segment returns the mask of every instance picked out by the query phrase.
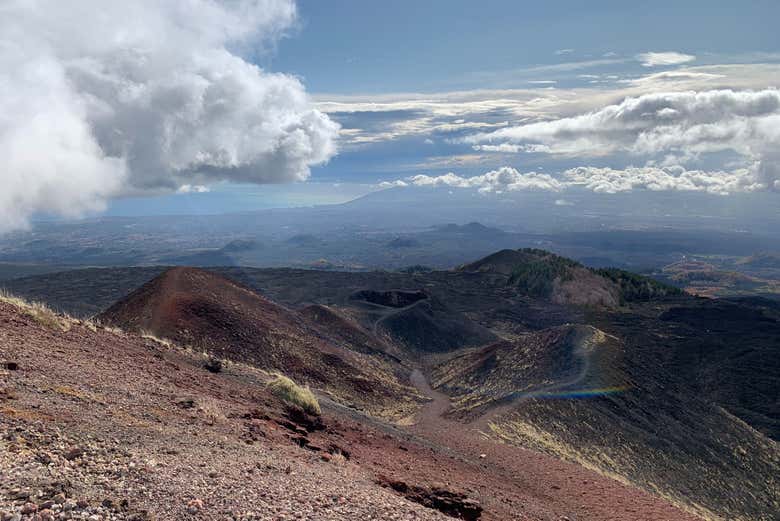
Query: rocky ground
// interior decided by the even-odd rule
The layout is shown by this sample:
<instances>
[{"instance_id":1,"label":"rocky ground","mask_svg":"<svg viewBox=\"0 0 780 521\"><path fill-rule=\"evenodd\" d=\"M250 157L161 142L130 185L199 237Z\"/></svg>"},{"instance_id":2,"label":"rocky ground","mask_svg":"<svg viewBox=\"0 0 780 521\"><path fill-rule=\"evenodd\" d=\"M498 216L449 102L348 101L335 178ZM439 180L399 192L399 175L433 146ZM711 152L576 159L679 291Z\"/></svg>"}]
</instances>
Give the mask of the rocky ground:
<instances>
[{"instance_id":1,"label":"rocky ground","mask_svg":"<svg viewBox=\"0 0 780 521\"><path fill-rule=\"evenodd\" d=\"M604 520L695 520L664 501L584 469L541 454L496 444L439 416L446 404L437 396L404 428L383 423L323 399L321 420L291 410L265 390L266 374L242 364L227 364L219 374L205 370L203 355L133 335L71 320L50 322L0 301L0 520L86 519L97 520L199 519L338 520L404 519L427 520L443 519ZM423 392L430 393L423 379L416 382Z\"/></svg>"}]
</instances>

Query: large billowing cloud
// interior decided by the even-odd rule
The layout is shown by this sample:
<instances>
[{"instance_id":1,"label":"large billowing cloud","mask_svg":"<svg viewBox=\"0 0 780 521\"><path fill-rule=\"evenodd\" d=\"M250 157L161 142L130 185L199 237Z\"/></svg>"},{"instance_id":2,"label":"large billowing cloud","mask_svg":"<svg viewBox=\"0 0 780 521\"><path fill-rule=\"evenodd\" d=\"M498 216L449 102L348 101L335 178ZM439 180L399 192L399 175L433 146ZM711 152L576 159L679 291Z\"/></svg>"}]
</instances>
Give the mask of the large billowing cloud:
<instances>
[{"instance_id":1,"label":"large billowing cloud","mask_svg":"<svg viewBox=\"0 0 780 521\"><path fill-rule=\"evenodd\" d=\"M0 4L0 157L4 158L0 178L0 231L22 227L32 213L51 212L72 216L103 207L108 197L122 194L172 190L222 180L262 183L294 181L308 178L310 166L326 161L334 154L338 126L312 105L300 81L288 75L266 72L240 56L268 52L295 20L296 10L293 0L136 0L116 3L97 0L11 0Z\"/></svg>"},{"instance_id":2,"label":"large billowing cloud","mask_svg":"<svg viewBox=\"0 0 780 521\"><path fill-rule=\"evenodd\" d=\"M772 88L756 91L717 90L700 92L692 91L649 94L626 99L620 103L577 116L510 127L466 137L464 141L484 151L486 146L502 146L520 151L540 152L580 157L607 156L620 153L646 158L648 162L663 161L667 164L686 163L715 152L729 152L737 154L748 169L751 179L741 181L740 186L769 189L780 189L780 99L780 91Z\"/></svg>"}]
</instances>

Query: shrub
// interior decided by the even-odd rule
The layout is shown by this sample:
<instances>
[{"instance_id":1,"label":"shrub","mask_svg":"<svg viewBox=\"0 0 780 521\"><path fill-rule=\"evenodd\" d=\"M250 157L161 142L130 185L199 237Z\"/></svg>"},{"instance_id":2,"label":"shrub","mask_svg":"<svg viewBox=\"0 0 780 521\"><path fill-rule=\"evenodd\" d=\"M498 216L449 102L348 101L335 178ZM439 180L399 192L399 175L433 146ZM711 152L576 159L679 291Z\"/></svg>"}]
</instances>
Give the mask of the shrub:
<instances>
[{"instance_id":1,"label":"shrub","mask_svg":"<svg viewBox=\"0 0 780 521\"><path fill-rule=\"evenodd\" d=\"M317 399L311 390L307 387L301 387L288 377L277 373L268 385L270 392L283 401L289 404L299 407L309 414L318 416L322 413Z\"/></svg>"}]
</instances>

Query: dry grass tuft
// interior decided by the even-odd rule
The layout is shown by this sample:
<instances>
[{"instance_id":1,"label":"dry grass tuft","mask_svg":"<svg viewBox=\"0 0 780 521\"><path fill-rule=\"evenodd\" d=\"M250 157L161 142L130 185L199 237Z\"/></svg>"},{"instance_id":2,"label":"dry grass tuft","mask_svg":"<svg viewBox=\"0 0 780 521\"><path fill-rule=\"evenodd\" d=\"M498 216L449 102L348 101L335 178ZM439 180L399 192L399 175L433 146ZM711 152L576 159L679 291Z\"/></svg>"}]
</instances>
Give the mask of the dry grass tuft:
<instances>
[{"instance_id":1,"label":"dry grass tuft","mask_svg":"<svg viewBox=\"0 0 780 521\"><path fill-rule=\"evenodd\" d=\"M117 336L121 336L125 333L124 332L123 330L117 327L103 325L98 326L101 328L105 331L109 333L113 334Z\"/></svg>"},{"instance_id":2,"label":"dry grass tuft","mask_svg":"<svg viewBox=\"0 0 780 521\"><path fill-rule=\"evenodd\" d=\"M169 340L164 338L158 337L149 331L143 330L139 333L142 338L150 340L159 344L164 347L169 348L172 346L172 342Z\"/></svg>"},{"instance_id":3,"label":"dry grass tuft","mask_svg":"<svg viewBox=\"0 0 780 521\"><path fill-rule=\"evenodd\" d=\"M330 455L329 461L333 464L339 466L345 466L347 463L347 459L345 455L339 450L334 450Z\"/></svg>"},{"instance_id":4,"label":"dry grass tuft","mask_svg":"<svg viewBox=\"0 0 780 521\"><path fill-rule=\"evenodd\" d=\"M0 302L4 302L15 307L38 323L51 329L56 329L62 331L68 331L74 319L64 315L60 315L44 304L39 302L29 302L23 299L10 294L3 290L0 290Z\"/></svg>"},{"instance_id":5,"label":"dry grass tuft","mask_svg":"<svg viewBox=\"0 0 780 521\"><path fill-rule=\"evenodd\" d=\"M276 374L268 385L269 390L276 396L287 403L299 407L309 414L320 416L321 412L320 406L316 397L308 387L301 387L292 380L284 375Z\"/></svg>"}]
</instances>

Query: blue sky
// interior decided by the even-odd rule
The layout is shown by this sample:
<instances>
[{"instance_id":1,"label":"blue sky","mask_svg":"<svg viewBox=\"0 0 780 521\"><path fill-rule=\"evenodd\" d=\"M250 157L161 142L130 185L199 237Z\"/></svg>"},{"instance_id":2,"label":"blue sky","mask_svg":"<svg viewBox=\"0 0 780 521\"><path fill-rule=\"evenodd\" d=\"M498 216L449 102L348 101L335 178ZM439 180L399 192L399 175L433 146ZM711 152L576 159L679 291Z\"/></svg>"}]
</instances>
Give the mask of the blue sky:
<instances>
[{"instance_id":1,"label":"blue sky","mask_svg":"<svg viewBox=\"0 0 780 521\"><path fill-rule=\"evenodd\" d=\"M677 51L695 54L706 60L709 53L724 55L777 50L777 28L771 21L780 18L780 3L771 1L728 2L706 1L666 1L644 2L606 1L553 1L543 2L443 0L378 2L374 1L334 1L303 0L298 3L300 11L299 29L279 45L278 52L269 62L274 69L300 75L312 93L346 93L431 92L471 88L522 87L527 85L526 78L511 79L513 70L538 66L590 60L606 60L604 54L614 52L621 58L649 51ZM490 73L501 79L501 86L489 80ZM616 63L612 70L630 68Z\"/></svg>"},{"instance_id":2,"label":"blue sky","mask_svg":"<svg viewBox=\"0 0 780 521\"><path fill-rule=\"evenodd\" d=\"M308 188L292 185L252 187L217 183L209 186L212 194L165 197L157 206L198 211L199 206L213 210L228 201L241 208L340 202L378 188L382 182L403 185L416 176L426 178L416 184L465 185L488 192L506 190L508 184L474 181L439 182L439 177L451 172L463 180L513 168L509 184L524 190L526 173L549 174L555 179L575 167L611 169L616 172L596 172L594 185L617 190L666 187L678 171L642 172L642 182L626 181L625 167L649 168L678 151L661 147L656 154L633 155L620 148L609 155L568 153L506 152L475 150L482 145L459 141L479 132L572 116L622 102L626 97L686 90L705 91L718 88L759 89L774 87L780 56L774 21L780 19L780 3L765 0L744 3L700 1L677 2L561 1L539 3L508 1L407 1L381 2L300 0L298 20L271 52L249 53L253 60L266 69L298 76L321 109L342 126L338 154L324 165L313 167ZM683 176L698 179L698 172L722 171L724 162L747 168L754 157L746 158L727 146L686 160L682 167L673 160L664 165L683 168ZM734 178L712 181L712 175L701 184L672 180L673 190L704 189L719 193L734 189ZM126 200L113 206L112 212L155 211L154 198L141 205Z\"/></svg>"},{"instance_id":3,"label":"blue sky","mask_svg":"<svg viewBox=\"0 0 780 521\"><path fill-rule=\"evenodd\" d=\"M606 193L647 190L726 195L738 192L780 191L780 47L777 35L779 1L720 2L708 1L573 1L521 2L505 0L351 1L287 0L135 0L123 2L41 0L0 6L0 155L8 160L0 176L6 189L0 193L0 231L25 227L30 217L43 213L72 217L98 213L191 213L342 202L379 188L427 186L478 191L485 196L519 190L565 191L574 188Z\"/></svg>"}]
</instances>

